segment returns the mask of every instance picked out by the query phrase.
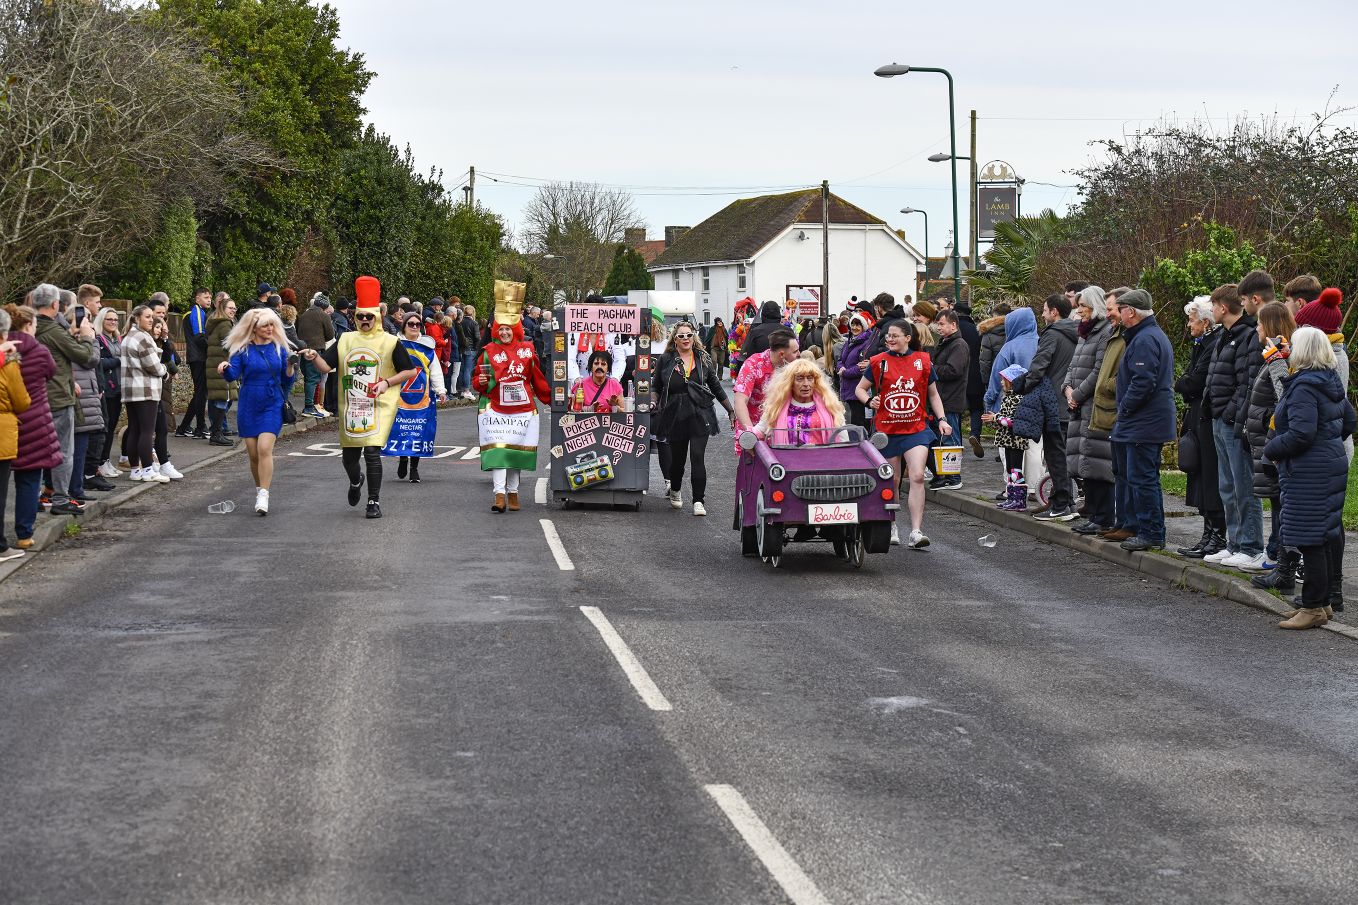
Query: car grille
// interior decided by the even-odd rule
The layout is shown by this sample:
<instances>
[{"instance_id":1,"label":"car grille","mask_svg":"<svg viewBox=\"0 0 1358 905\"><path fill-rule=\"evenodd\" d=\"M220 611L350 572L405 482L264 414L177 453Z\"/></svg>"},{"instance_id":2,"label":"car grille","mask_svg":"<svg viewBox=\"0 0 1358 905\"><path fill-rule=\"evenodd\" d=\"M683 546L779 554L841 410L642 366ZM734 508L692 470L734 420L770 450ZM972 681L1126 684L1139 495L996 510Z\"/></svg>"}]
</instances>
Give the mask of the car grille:
<instances>
[{"instance_id":1,"label":"car grille","mask_svg":"<svg viewBox=\"0 0 1358 905\"><path fill-rule=\"evenodd\" d=\"M845 501L861 497L871 492L875 485L874 478L867 474L822 474L798 476L792 480L792 490L795 495L803 500L823 502Z\"/></svg>"}]
</instances>

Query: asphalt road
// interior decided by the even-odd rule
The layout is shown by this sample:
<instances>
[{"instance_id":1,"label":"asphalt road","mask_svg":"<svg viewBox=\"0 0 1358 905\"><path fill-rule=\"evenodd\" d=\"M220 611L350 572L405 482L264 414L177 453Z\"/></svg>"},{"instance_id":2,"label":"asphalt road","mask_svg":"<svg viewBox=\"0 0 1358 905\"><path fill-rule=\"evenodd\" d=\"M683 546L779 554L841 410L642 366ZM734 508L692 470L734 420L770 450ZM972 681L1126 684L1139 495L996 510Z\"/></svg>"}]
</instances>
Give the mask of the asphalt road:
<instances>
[{"instance_id":1,"label":"asphalt road","mask_svg":"<svg viewBox=\"0 0 1358 905\"><path fill-rule=\"evenodd\" d=\"M461 450L425 464L422 485L397 484L389 466L381 522L346 507L340 462L312 435L282 444L271 516L257 519L243 457L137 500L97 527L43 555L0 586L0 903L863 903L1350 903L1358 886L1358 644L1327 633L1280 633L1267 615L1148 582L1116 567L930 508L928 551L893 550L855 571L818 544L790 548L779 569L742 557L729 519L732 464L725 442L711 444L708 519L648 497L640 513L540 506L526 480L522 513L492 515L488 481ZM444 414L441 443L474 444L471 411ZM538 520L549 519L573 571L562 570ZM604 639L612 629L637 667L629 675ZM206 505L230 497L240 507L230 516L208 515Z\"/></svg>"}]
</instances>

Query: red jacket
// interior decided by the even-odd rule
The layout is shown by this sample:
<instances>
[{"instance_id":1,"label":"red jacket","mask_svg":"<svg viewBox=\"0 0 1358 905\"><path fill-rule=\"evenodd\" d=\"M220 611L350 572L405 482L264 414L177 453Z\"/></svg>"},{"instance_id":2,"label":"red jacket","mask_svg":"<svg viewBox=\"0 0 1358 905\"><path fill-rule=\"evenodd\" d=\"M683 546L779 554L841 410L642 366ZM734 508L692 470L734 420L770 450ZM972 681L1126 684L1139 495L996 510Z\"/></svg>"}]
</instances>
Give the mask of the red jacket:
<instances>
[{"instance_id":1,"label":"red jacket","mask_svg":"<svg viewBox=\"0 0 1358 905\"><path fill-rule=\"evenodd\" d=\"M472 386L488 401L489 407L507 414L517 414L535 410L531 396L535 396L544 404L550 404L550 386L538 365L536 354L532 343L521 341L504 346L496 342L489 343L475 359ZM496 389L501 383L522 380L531 395L524 403L511 405L504 404ZM480 366L486 362L490 362L493 374L489 379L483 374Z\"/></svg>"},{"instance_id":2,"label":"red jacket","mask_svg":"<svg viewBox=\"0 0 1358 905\"><path fill-rule=\"evenodd\" d=\"M449 345L444 327L436 322L427 322L425 326L425 333L434 340L436 358L446 366L450 361Z\"/></svg>"},{"instance_id":3,"label":"red jacket","mask_svg":"<svg viewBox=\"0 0 1358 905\"><path fill-rule=\"evenodd\" d=\"M60 445L54 426L47 393L47 381L57 374L55 362L49 350L34 337L26 333L16 331L9 334L8 339L16 342L21 359L21 375L31 400L29 408L18 417L18 456L10 463L13 471L56 467L61 463Z\"/></svg>"}]
</instances>

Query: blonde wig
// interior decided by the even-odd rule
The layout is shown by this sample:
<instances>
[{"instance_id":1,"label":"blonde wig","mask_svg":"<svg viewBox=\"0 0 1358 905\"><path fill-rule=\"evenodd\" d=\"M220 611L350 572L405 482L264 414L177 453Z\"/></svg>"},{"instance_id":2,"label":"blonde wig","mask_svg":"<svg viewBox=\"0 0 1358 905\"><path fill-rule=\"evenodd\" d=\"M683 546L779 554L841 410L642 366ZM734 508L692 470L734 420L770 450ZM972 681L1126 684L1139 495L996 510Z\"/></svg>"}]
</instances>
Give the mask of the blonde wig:
<instances>
[{"instance_id":1,"label":"blonde wig","mask_svg":"<svg viewBox=\"0 0 1358 905\"><path fill-rule=\"evenodd\" d=\"M809 375L814 376L813 399L828 411L834 421L834 426L842 426L844 422L845 408L823 370L814 360L797 358L778 371L771 380L764 401L761 416L761 428L766 430L771 427L767 420L775 417L786 407L792 398L795 380L800 376Z\"/></svg>"},{"instance_id":2,"label":"blonde wig","mask_svg":"<svg viewBox=\"0 0 1358 905\"><path fill-rule=\"evenodd\" d=\"M245 311L223 342L228 358L243 350L253 342L254 332L257 326L265 322L271 322L274 326L273 343L278 349L280 357L286 359L289 351L282 321L272 309L261 307Z\"/></svg>"}]
</instances>

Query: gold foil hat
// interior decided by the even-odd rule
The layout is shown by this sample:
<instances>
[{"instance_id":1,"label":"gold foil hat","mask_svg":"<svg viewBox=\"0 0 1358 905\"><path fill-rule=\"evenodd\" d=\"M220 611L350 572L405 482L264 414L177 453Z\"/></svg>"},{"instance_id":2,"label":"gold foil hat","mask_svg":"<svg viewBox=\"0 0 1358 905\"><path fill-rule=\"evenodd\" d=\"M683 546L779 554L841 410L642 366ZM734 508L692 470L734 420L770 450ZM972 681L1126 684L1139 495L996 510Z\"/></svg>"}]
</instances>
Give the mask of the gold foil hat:
<instances>
[{"instance_id":1,"label":"gold foil hat","mask_svg":"<svg viewBox=\"0 0 1358 905\"><path fill-rule=\"evenodd\" d=\"M513 326L521 321L526 285L525 283L499 280L494 280L494 324Z\"/></svg>"}]
</instances>

